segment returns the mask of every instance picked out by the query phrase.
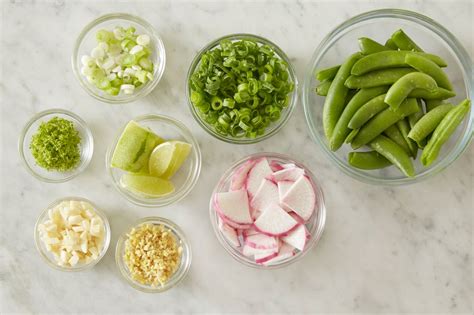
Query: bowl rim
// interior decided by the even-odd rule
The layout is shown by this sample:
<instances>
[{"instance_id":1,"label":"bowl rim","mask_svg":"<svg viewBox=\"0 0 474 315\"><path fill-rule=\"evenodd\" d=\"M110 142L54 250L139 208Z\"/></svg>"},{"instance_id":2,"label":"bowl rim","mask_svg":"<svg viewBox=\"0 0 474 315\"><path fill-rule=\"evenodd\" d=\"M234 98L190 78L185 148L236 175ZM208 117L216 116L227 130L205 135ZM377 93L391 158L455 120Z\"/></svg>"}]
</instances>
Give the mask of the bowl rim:
<instances>
[{"instance_id":1,"label":"bowl rim","mask_svg":"<svg viewBox=\"0 0 474 315\"><path fill-rule=\"evenodd\" d=\"M122 277L120 277L132 287L137 290L148 293L162 293L180 284L186 277L189 272L192 262L192 249L189 241L182 229L177 224L170 220L162 217L154 216L148 216L134 221L132 224L128 225L124 232L118 237L115 250L115 261L118 269ZM125 242L127 238L127 235L130 230L147 223L163 225L172 230L174 234L178 237L178 242L183 248L183 252L186 252L186 256L187 260L183 263L181 268L177 269L171 278L164 286L152 288L151 286L143 285L139 284L131 279L124 263L122 253ZM180 258L183 259L183 253Z\"/></svg>"},{"instance_id":2,"label":"bowl rim","mask_svg":"<svg viewBox=\"0 0 474 315\"><path fill-rule=\"evenodd\" d=\"M219 179L212 192L209 203L209 210L210 220L216 237L221 245L231 257L240 263L253 268L258 269L269 270L283 268L301 259L317 245L321 239L325 227L327 211L323 189L313 172L303 163L285 154L273 152L261 152L248 155L234 162L223 174ZM259 264L243 258L243 254L239 253L223 236L218 226L218 216L214 210L213 201L214 195L221 190L232 174L237 168L250 159L258 159L263 157L271 159L272 158L284 160L303 168L310 179L313 185L316 196L316 207L315 212L312 217L313 223L313 234L303 251L288 259L284 260L278 264L268 265Z\"/></svg>"},{"instance_id":3,"label":"bowl rim","mask_svg":"<svg viewBox=\"0 0 474 315\"><path fill-rule=\"evenodd\" d=\"M282 49L273 42L261 36L248 33L233 33L231 34L225 35L213 40L200 49L193 59L188 69L185 85L185 90L188 106L195 120L208 134L222 141L233 144L254 144L269 138L276 134L284 127L291 117L298 102L299 95L297 74L292 64L290 59ZM274 122L273 129L269 132L252 139L243 137L244 138L238 138L222 135L213 130L207 123L202 120L194 105L192 103L190 93L191 88L189 82L190 77L194 73L196 68L199 64L201 58L204 53L215 48L224 39L233 40L253 39L259 43L272 46L277 56L288 64L289 77L294 85L294 89L291 93L291 98L290 102L284 111L284 115L282 115L278 121Z\"/></svg>"},{"instance_id":4,"label":"bowl rim","mask_svg":"<svg viewBox=\"0 0 474 315\"><path fill-rule=\"evenodd\" d=\"M80 32L74 44L71 59L71 64L74 75L81 86L88 94L99 101L111 104L119 104L130 103L148 95L157 85L162 79L166 66L166 53L164 44L162 39L158 33L150 23L140 17L126 13L116 12L102 15L88 23ZM118 99L114 97L106 97L98 94L91 88L89 84L82 75L78 67L79 49L84 39L93 28L100 24L112 20L124 20L134 22L144 28L149 36L154 39L158 63L154 72L154 76L153 80L149 82L132 94L130 96Z\"/></svg>"},{"instance_id":5,"label":"bowl rim","mask_svg":"<svg viewBox=\"0 0 474 315\"><path fill-rule=\"evenodd\" d=\"M153 207L163 207L178 202L187 196L192 190L196 184L199 178L202 165L202 156L199 144L197 140L192 133L183 123L178 120L166 115L154 114L146 114L144 115L137 116L127 121L127 123L120 127L119 131L109 145L105 157L106 170L111 178L115 188L125 199L134 204L139 206L152 208ZM138 123L145 120L149 121L151 120L170 124L176 127L181 135L186 138L186 141L190 141L192 146L192 153L194 156L196 166L191 169L192 175L189 180L183 183L184 189L178 190L169 195L159 198L148 199L135 196L133 197L126 193L125 188L120 188L120 183L115 180L113 173L114 168L110 164L113 152L124 129L127 125L132 120Z\"/></svg>"},{"instance_id":6,"label":"bowl rim","mask_svg":"<svg viewBox=\"0 0 474 315\"><path fill-rule=\"evenodd\" d=\"M37 218L34 229L34 237L35 247L44 261L51 267L57 270L65 272L77 272L90 269L96 265L105 255L111 242L111 227L106 214L91 201L85 198L73 196L66 196L55 200L46 207ZM84 264L77 267L66 267L56 264L43 249L39 235L39 224L43 223L44 219L48 214L48 210L64 201L70 201L72 200L86 202L91 205L98 216L103 220L105 233L104 241L102 249L97 259L93 260L87 264Z\"/></svg>"},{"instance_id":7,"label":"bowl rim","mask_svg":"<svg viewBox=\"0 0 474 315\"><path fill-rule=\"evenodd\" d=\"M23 164L29 173L41 181L48 183L61 183L66 182L77 176L88 168L94 152L94 141L91 129L83 119L74 113L70 111L58 108L54 108L46 110L37 113L32 116L25 125L22 130L18 142L18 150ZM54 115L56 114L63 115L73 120L73 122L79 124L84 129L91 153L85 157L77 167L73 169L69 175L58 179L54 179L47 177L45 177L36 172L28 163L26 159L26 154L24 151L24 146L26 139L26 135L32 126L41 119L49 115ZM84 147L84 139L81 139L80 147Z\"/></svg>"},{"instance_id":8,"label":"bowl rim","mask_svg":"<svg viewBox=\"0 0 474 315\"><path fill-rule=\"evenodd\" d=\"M314 69L313 66L318 63L328 49L328 45L334 37L336 37L342 32L356 24L377 18L396 18L413 22L433 32L437 35L450 47L461 66L463 71L462 76L466 86L466 93L469 100L474 92L474 83L472 79L468 74L472 72L472 62L466 50L453 34L443 26L427 16L409 10L388 8L369 11L352 17L335 27L319 44L315 50L308 65L303 86L303 108L310 135L313 141L317 143L324 153L331 161L335 165L346 174L357 180L370 184L392 186L407 184L412 184L432 177L441 172L454 162L467 148L472 139L474 131L473 121L474 119L474 111L471 109L465 130L463 135L454 149L442 160L431 168L424 172L413 177L407 177L392 179L386 179L376 178L353 169L338 159L333 157L334 153L329 149L324 140L319 135L316 129L311 113L309 97L312 92L312 88L311 83Z\"/></svg>"}]
</instances>

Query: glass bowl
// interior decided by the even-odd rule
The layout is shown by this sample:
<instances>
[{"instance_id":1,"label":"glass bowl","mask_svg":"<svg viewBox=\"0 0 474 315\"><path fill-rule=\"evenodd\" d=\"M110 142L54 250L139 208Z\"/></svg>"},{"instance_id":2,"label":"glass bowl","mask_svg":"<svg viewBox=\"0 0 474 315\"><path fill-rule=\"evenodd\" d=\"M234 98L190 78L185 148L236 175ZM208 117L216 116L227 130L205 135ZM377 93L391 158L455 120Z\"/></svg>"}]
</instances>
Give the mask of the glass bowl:
<instances>
[{"instance_id":1,"label":"glass bowl","mask_svg":"<svg viewBox=\"0 0 474 315\"><path fill-rule=\"evenodd\" d=\"M74 272L86 270L91 268L97 264L104 256L110 244L111 232L109 222L106 215L93 203L85 198L77 197L64 197L53 202L42 212L36 222L34 230L34 238L36 247L41 256L46 263L53 268L61 271ZM61 266L56 263L52 254L47 251L46 247L40 238L39 228L39 224L43 223L48 217L48 210L53 208L64 201L70 201L70 200L86 202L92 205L95 210L95 212L103 221L105 230L103 246L97 259L93 260L86 264L79 264L73 267Z\"/></svg>"},{"instance_id":2,"label":"glass bowl","mask_svg":"<svg viewBox=\"0 0 474 315\"><path fill-rule=\"evenodd\" d=\"M18 149L22 160L27 170L38 179L45 182L54 183L66 182L78 175L86 169L90 162L93 154L93 137L91 131L85 122L80 117L73 113L62 109L50 109L36 114L30 119L23 129L19 139ZM32 137L37 131L42 122L46 122L55 117L63 118L73 122L75 129L78 131L81 138L80 149L80 162L74 169L65 172L49 171L37 165L29 147L31 142Z\"/></svg>"},{"instance_id":3,"label":"glass bowl","mask_svg":"<svg viewBox=\"0 0 474 315\"><path fill-rule=\"evenodd\" d=\"M394 166L379 170L366 171L353 168L348 164L347 155L351 150L347 144L336 152L332 152L325 137L322 124L322 111L325 97L318 96L314 90L318 83L314 75L316 70L338 64L351 53L358 50L358 38L364 36L369 37L382 43L396 30L401 28L421 46L426 51L440 56L447 61L448 65L445 69L454 86L457 96L447 101L457 104L465 98L471 99L474 89L472 74L472 63L466 51L456 38L445 28L433 20L420 14L404 10L392 9L384 9L365 13L352 18L340 25L327 35L316 49L307 70L303 91L303 106L312 139L318 144L333 163L345 173L361 181L373 184L398 185L418 182L439 173L446 168L463 153L472 138L473 132L473 111L470 112L443 148L437 160L427 169L417 159L414 164L417 175L411 178L406 177Z\"/></svg>"},{"instance_id":4,"label":"glass bowl","mask_svg":"<svg viewBox=\"0 0 474 315\"><path fill-rule=\"evenodd\" d=\"M126 103L134 101L149 94L156 86L164 73L166 61L166 55L164 45L161 38L151 25L147 22L139 17L124 13L112 13L100 17L87 24L78 37L75 43L71 60L73 72L80 84L89 95L101 101L113 104ZM81 59L82 55L90 55L91 50L97 46L96 36L96 32L101 29L111 30L117 26L127 27L131 26L136 27L136 34L146 34L150 36L150 45L153 49L151 58L154 64L153 80L136 89L132 95L126 95L122 93L115 96L106 93L87 81L86 77L82 75L80 70L82 66Z\"/></svg>"},{"instance_id":5,"label":"glass bowl","mask_svg":"<svg viewBox=\"0 0 474 315\"><path fill-rule=\"evenodd\" d=\"M182 230L177 225L171 221L160 217L145 217L132 224L119 238L117 242L115 256L116 263L121 274L128 284L138 290L149 293L158 293L163 292L179 284L185 277L190 269L192 258L192 254L190 244ZM162 225L167 228L170 229L179 244L183 248L180 265L173 275L165 285L158 287L154 287L142 284L132 279L129 270L124 261L125 243L127 239L127 234L134 228L136 228L144 224Z\"/></svg>"},{"instance_id":6,"label":"glass bowl","mask_svg":"<svg viewBox=\"0 0 474 315\"><path fill-rule=\"evenodd\" d=\"M325 226L326 216L326 210L323 192L320 184L312 172L304 165L288 156L277 153L263 152L247 156L236 162L222 175L213 191L210 200L209 210L211 223L218 240L227 252L237 261L247 266L260 269L274 269L287 266L299 260L311 250L319 241L322 235ZM228 191L231 179L233 174L241 165L250 160L254 160L262 157L266 157L271 161L279 162L285 164L292 163L305 170L306 174L311 181L316 195L315 210L312 216L305 225L311 235L310 239L306 244L304 250L297 253L291 257L280 261L274 264L270 265L257 264L254 260L242 254L241 250L232 245L223 234L219 226L219 217L214 207L213 197L217 193Z\"/></svg>"},{"instance_id":7,"label":"glass bowl","mask_svg":"<svg viewBox=\"0 0 474 315\"><path fill-rule=\"evenodd\" d=\"M221 37L211 42L200 50L192 62L188 71L186 82L186 95L189 108L195 119L204 130L216 138L229 143L238 144L250 144L259 142L272 136L278 132L285 124L289 119L296 105L298 97L298 80L294 69L287 55L274 43L260 36L249 34L233 34ZM266 129L264 134L260 135L255 138L235 137L228 135L223 135L215 131L214 127L203 120L199 112L191 101L191 88L189 82L191 76L199 65L201 57L204 53L217 47L222 40L226 40L237 41L246 39L253 40L262 45L268 45L273 47L276 55L288 64L289 77L294 85L294 89L291 93L289 102L287 107L282 110L280 119L277 121L270 124Z\"/></svg>"},{"instance_id":8,"label":"glass bowl","mask_svg":"<svg viewBox=\"0 0 474 315\"><path fill-rule=\"evenodd\" d=\"M179 121L167 116L150 114L137 117L132 119L140 125L149 128L162 138L166 140L178 140L186 142L192 145L192 149L187 159L176 173L171 179L175 187L175 191L172 193L159 198L146 198L133 193L120 184L121 175L127 172L117 168L111 167L111 160L117 143L125 127L120 128L115 139L109 147L106 156L106 167L116 188L126 199L135 204L146 207L159 207L168 205L178 201L185 197L191 190L197 182L200 173L201 165L201 154L198 142L187 127Z\"/></svg>"}]
</instances>

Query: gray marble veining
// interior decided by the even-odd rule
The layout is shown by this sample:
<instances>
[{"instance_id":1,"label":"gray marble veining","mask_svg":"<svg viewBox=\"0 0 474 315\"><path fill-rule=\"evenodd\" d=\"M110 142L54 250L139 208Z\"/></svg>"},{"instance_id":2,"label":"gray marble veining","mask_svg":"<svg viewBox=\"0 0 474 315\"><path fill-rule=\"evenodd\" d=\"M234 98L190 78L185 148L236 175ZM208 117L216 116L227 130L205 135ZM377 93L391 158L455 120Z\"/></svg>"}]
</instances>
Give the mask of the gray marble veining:
<instances>
[{"instance_id":1,"label":"gray marble veining","mask_svg":"<svg viewBox=\"0 0 474 315\"><path fill-rule=\"evenodd\" d=\"M12 1L1 1L0 88L1 115L0 160L0 313L28 312L57 313L170 313L264 313L473 313L473 279L473 146L442 174L413 186L388 188L367 185L349 178L333 166L309 137L301 105L287 124L275 137L254 145L239 146L223 143L207 135L193 119L187 108L184 85L187 68L195 54L203 45L222 35L239 32L257 33L278 43L291 58L301 82L313 50L326 34L341 22L358 13L382 7L397 7L411 9L428 15L447 27L473 56L473 5L471 1L256 1ZM284 269L269 272L250 269L237 263L223 250L213 234L208 216L208 201L213 186L224 170L234 161L245 155L263 150L295 154L318 175L325 191L328 211L326 230L318 246L301 261ZM114 190L104 168L105 152L118 127L137 115L147 113L163 113L177 118L191 128L200 143L203 154L202 174L195 189L179 203L160 209L145 209L130 204ZM70 65L71 50L77 35L85 24L100 15L116 11L140 15L151 23L162 36L167 52L167 65L163 79L151 95L132 104L114 106L97 102L84 92L74 78ZM131 221L147 215L160 215L171 219L181 226L192 241L194 259L189 276L179 287L160 295L149 295L134 290L121 280L114 259L114 246L118 236ZM108 214L112 229L111 247L102 261L91 271L71 274L55 271L42 262L33 245L33 227L39 212L53 200L66 195L84 196L96 202ZM89 168L78 177L64 184L45 184L34 179L23 169L17 150L17 140L23 125L34 113L53 107L61 107L77 113L91 126L95 140L95 152Z\"/></svg>"}]
</instances>

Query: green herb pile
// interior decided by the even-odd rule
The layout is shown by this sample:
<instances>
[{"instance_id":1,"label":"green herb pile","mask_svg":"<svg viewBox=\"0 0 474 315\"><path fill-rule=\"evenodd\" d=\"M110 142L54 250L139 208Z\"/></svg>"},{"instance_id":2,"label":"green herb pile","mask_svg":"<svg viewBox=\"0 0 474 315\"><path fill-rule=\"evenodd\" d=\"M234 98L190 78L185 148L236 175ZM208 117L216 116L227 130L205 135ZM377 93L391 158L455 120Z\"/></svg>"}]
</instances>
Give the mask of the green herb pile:
<instances>
[{"instance_id":1,"label":"green herb pile","mask_svg":"<svg viewBox=\"0 0 474 315\"><path fill-rule=\"evenodd\" d=\"M260 45L255 41L246 39L236 41L224 40L215 48L204 53L201 58L198 66L190 78L191 96L191 101L204 121L213 126L216 132L225 136L254 138L265 133L265 129L272 123L280 119L282 110L289 105L289 94L294 90L294 84L289 76L288 65L276 55L272 47L265 45Z\"/></svg>"},{"instance_id":2,"label":"green herb pile","mask_svg":"<svg viewBox=\"0 0 474 315\"><path fill-rule=\"evenodd\" d=\"M31 152L36 161L39 166L48 170L53 170L63 172L73 169L80 162L80 148L79 146L81 139L78 132L71 121L58 117L54 117L46 123L42 122L36 134L33 135L30 145Z\"/></svg>"}]
</instances>

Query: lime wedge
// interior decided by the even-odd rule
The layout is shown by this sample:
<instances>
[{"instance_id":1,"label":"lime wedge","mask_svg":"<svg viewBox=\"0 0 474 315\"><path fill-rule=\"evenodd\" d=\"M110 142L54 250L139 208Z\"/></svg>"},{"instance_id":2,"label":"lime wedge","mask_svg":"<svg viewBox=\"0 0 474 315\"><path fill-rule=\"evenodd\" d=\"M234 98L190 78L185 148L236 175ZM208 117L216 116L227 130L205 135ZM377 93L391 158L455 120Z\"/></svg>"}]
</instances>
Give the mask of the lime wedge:
<instances>
[{"instance_id":1,"label":"lime wedge","mask_svg":"<svg viewBox=\"0 0 474 315\"><path fill-rule=\"evenodd\" d=\"M122 169L126 171L135 172L148 168L148 160L152 151L156 146L164 141L150 130L141 126L134 121L130 121L125 128L116 146L112 157L111 166Z\"/></svg>"},{"instance_id":2,"label":"lime wedge","mask_svg":"<svg viewBox=\"0 0 474 315\"><path fill-rule=\"evenodd\" d=\"M154 176L158 177L162 177L162 176L166 171L169 167L171 163L174 158L175 146L170 142L164 142L156 147L151 153L148 166L149 166L149 173Z\"/></svg>"},{"instance_id":3,"label":"lime wedge","mask_svg":"<svg viewBox=\"0 0 474 315\"><path fill-rule=\"evenodd\" d=\"M166 180L156 177L147 175L127 173L121 176L120 183L121 185L132 192L147 198L157 198L165 196L170 194L175 191L175 187L170 181Z\"/></svg>"},{"instance_id":4,"label":"lime wedge","mask_svg":"<svg viewBox=\"0 0 474 315\"><path fill-rule=\"evenodd\" d=\"M188 143L180 141L170 141L171 144L173 144L175 148L172 160L167 170L166 171L162 176L162 178L169 179L176 173L186 160L190 153L192 148L192 145Z\"/></svg>"}]
</instances>

